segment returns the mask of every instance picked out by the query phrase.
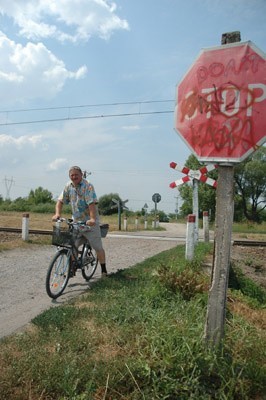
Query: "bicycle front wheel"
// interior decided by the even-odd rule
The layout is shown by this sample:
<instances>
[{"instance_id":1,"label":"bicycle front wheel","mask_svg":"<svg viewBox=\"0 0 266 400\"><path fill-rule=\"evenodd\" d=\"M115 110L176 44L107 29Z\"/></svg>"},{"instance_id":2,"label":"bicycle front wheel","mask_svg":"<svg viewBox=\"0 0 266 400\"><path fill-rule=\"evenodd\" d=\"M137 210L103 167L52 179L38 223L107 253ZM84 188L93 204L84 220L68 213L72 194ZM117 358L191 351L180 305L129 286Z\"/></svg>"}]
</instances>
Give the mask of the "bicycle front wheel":
<instances>
[{"instance_id":1,"label":"bicycle front wheel","mask_svg":"<svg viewBox=\"0 0 266 400\"><path fill-rule=\"evenodd\" d=\"M46 290L49 297L55 299L61 295L66 287L69 279L70 273L70 258L67 250L62 249L56 253L50 264L47 272L46 281Z\"/></svg>"},{"instance_id":2,"label":"bicycle front wheel","mask_svg":"<svg viewBox=\"0 0 266 400\"><path fill-rule=\"evenodd\" d=\"M85 245L85 246L82 257L82 265L81 269L83 278L87 281L91 279L95 272L97 267L98 261L98 259L96 253L89 245Z\"/></svg>"}]
</instances>

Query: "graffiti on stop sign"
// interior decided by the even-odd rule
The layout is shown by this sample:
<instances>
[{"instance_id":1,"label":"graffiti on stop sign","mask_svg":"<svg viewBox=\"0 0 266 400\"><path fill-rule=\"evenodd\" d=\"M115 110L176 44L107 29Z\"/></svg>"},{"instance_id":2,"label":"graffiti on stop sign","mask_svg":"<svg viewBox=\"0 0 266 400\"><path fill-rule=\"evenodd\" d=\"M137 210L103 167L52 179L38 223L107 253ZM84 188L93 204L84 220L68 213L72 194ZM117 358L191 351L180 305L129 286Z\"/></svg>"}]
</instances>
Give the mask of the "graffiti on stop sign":
<instances>
[{"instance_id":1,"label":"graffiti on stop sign","mask_svg":"<svg viewBox=\"0 0 266 400\"><path fill-rule=\"evenodd\" d=\"M175 116L175 127L178 132L201 161L230 161L239 162L247 156L265 141L265 126L266 122L265 111L266 89L266 62L264 53L259 50L249 42L224 46L202 51L198 58L178 86L176 111Z\"/></svg>"},{"instance_id":2,"label":"graffiti on stop sign","mask_svg":"<svg viewBox=\"0 0 266 400\"><path fill-rule=\"evenodd\" d=\"M262 84L253 84L247 85L247 88L242 88L231 83L227 83L217 88L215 86L211 88L203 88L200 93L196 91L195 92L191 91L181 104L181 122L185 119L191 120L196 117L197 112L206 114L206 118L208 119L212 116L220 114L226 117L231 117L238 114L244 110L246 110L246 117L252 116L252 109L254 104L265 100L266 90ZM261 95L257 94L261 91Z\"/></svg>"}]
</instances>

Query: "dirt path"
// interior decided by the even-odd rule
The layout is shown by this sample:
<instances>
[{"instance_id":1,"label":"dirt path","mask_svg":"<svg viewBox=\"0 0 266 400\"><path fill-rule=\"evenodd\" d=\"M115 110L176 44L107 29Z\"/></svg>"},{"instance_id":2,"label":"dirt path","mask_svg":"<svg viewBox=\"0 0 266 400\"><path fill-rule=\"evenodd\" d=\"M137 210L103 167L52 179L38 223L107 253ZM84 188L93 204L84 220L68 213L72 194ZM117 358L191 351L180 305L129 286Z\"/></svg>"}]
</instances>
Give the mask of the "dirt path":
<instances>
[{"instance_id":1,"label":"dirt path","mask_svg":"<svg viewBox=\"0 0 266 400\"><path fill-rule=\"evenodd\" d=\"M91 288L93 281L100 278L99 266L94 277L89 283L85 282L80 273L70 281L63 295L55 301L50 299L47 295L45 289L45 279L48 266L51 259L55 251L55 247L51 246L38 246L34 245L26 248L19 248L0 253L0 271L1 275L0 288L0 338L11 334L20 330L29 323L31 319L52 306L58 305L78 295ZM177 237L185 236L185 226L171 226L167 224L168 232L163 231L154 233L152 238L148 238L148 232L144 232L144 237L139 237L136 233L124 235L120 232L108 235L104 240L104 245L106 252L108 263L108 272L115 272L120 269L128 268L145 259L170 248L174 247L178 242Z\"/></svg>"}]
</instances>

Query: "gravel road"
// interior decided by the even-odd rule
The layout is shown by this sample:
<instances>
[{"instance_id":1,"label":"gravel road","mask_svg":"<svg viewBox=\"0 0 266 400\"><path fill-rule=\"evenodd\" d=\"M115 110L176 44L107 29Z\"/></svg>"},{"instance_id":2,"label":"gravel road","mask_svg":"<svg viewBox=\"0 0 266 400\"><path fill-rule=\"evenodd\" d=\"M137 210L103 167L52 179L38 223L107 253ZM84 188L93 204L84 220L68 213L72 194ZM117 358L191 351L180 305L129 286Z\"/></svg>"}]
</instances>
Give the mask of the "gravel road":
<instances>
[{"instance_id":1,"label":"gravel road","mask_svg":"<svg viewBox=\"0 0 266 400\"><path fill-rule=\"evenodd\" d=\"M0 253L0 271L1 275L0 292L0 338L4 337L24 329L31 320L43 311L53 306L59 305L91 288L96 280L100 278L100 270L98 266L95 277L88 283L84 280L79 271L75 278L71 279L63 295L56 300L52 300L47 296L45 288L45 281L47 269L51 259L55 251L55 247L51 246L39 246L33 245L26 248L18 248L13 250L5 251ZM108 272L115 272L120 269L124 269L134 265L139 262L163 251L167 250L184 241L186 226L181 224L164 224L168 231L163 231L152 233L147 232L124 234L121 232L109 234L103 240L107 258L107 262Z\"/></svg>"}]
</instances>

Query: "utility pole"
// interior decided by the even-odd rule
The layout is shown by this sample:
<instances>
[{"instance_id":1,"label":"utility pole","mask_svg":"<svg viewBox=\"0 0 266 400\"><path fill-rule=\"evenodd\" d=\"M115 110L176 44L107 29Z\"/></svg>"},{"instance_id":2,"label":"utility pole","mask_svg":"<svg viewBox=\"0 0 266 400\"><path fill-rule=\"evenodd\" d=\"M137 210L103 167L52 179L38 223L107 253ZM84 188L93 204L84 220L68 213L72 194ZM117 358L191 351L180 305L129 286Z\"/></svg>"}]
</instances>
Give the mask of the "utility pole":
<instances>
[{"instance_id":1,"label":"utility pole","mask_svg":"<svg viewBox=\"0 0 266 400\"><path fill-rule=\"evenodd\" d=\"M10 191L13 184L14 183L16 182L13 180L13 176L11 179L9 179L6 177L5 176L4 183L5 181L6 191L6 199L9 200L10 198Z\"/></svg>"},{"instance_id":2,"label":"utility pole","mask_svg":"<svg viewBox=\"0 0 266 400\"><path fill-rule=\"evenodd\" d=\"M178 203L179 197L177 196L175 196L176 202L176 206L175 210L176 216L176 221L178 217L179 208L178 210Z\"/></svg>"}]
</instances>

